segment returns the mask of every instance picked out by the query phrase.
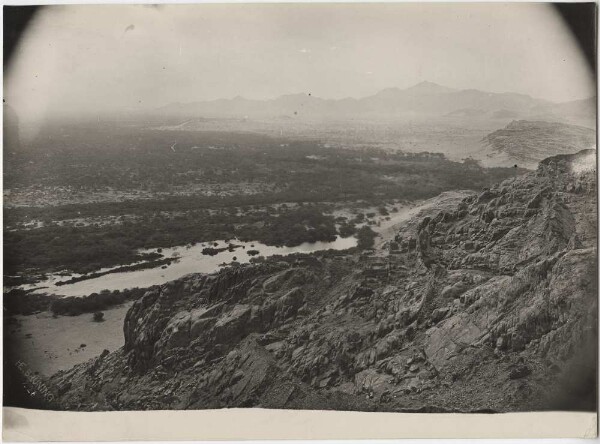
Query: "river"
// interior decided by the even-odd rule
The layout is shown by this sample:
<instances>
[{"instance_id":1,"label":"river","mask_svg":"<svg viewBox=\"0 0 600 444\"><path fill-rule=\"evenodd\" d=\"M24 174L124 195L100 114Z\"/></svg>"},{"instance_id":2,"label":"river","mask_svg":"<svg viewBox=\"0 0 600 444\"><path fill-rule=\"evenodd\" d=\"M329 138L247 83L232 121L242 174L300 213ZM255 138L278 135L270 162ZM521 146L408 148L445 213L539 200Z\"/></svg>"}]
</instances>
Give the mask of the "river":
<instances>
[{"instance_id":1,"label":"river","mask_svg":"<svg viewBox=\"0 0 600 444\"><path fill-rule=\"evenodd\" d=\"M258 242L241 242L234 240L229 242L241 246L233 251L225 250L213 256L201 254L205 247L218 248L227 247L228 243L222 240L193 246L181 246L169 248L163 248L160 252L164 258L178 258L165 268L159 267L126 272L117 272L65 285L57 285L57 282L65 281L82 275L77 274L65 275L51 275L45 280L32 285L21 286L25 289L34 289L34 292L45 293L67 296L84 296L104 290L121 290L138 287L143 288L164 283L192 273L211 273L221 268L222 263L228 264L236 260L240 263L248 263L252 256L247 253L251 250L258 250L259 256L266 257L277 255L287 255L295 253L311 253L328 249L339 250L344 250L357 246L357 241L355 237L342 238L338 236L335 241L329 242L304 243L294 247L282 247L268 246ZM140 250L140 253L158 252L158 249ZM110 269L103 269L98 272L108 271Z\"/></svg>"}]
</instances>

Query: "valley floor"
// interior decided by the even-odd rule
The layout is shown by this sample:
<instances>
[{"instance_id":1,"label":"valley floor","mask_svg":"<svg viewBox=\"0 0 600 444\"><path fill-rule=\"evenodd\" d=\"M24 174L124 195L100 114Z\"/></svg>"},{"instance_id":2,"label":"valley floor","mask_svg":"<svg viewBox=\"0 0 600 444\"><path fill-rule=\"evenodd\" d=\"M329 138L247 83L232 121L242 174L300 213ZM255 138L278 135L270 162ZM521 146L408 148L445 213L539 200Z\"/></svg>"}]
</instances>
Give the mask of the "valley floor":
<instances>
[{"instance_id":1,"label":"valley floor","mask_svg":"<svg viewBox=\"0 0 600 444\"><path fill-rule=\"evenodd\" d=\"M275 258L225 268L217 273L189 275L152 289L131 305L118 331L124 334L124 347L119 347L113 328L114 349L93 342L97 356L82 363L76 342L65 348L75 366L64 368L44 380L56 398L48 408L76 410L196 409L234 407L249 407L391 411L500 412L555 409L594 410L595 372L597 285L593 269L596 262L596 185L594 168L573 168L591 155L587 152L544 160L537 172L507 180L480 193L448 192L417 207L379 218L373 226L382 236L372 251L334 251ZM46 314L37 314L39 341L71 324L83 329L109 326L91 323L91 315L60 319L53 327ZM116 322L124 306L106 314L107 322ZM21 340L31 339L33 351L36 337L21 330Z\"/></svg>"}]
</instances>

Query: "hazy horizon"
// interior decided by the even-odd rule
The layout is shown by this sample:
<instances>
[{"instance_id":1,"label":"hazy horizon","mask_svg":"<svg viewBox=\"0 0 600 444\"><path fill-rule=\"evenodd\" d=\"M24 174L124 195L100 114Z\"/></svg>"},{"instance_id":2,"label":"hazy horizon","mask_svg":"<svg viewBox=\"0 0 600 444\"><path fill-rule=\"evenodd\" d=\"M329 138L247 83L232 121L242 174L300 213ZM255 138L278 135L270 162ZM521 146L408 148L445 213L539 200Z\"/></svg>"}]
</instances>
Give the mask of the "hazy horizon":
<instances>
[{"instance_id":1,"label":"hazy horizon","mask_svg":"<svg viewBox=\"0 0 600 444\"><path fill-rule=\"evenodd\" d=\"M356 99L358 100L373 96L382 91L395 89L402 90L408 90L412 88L420 86L422 84L432 84L454 90L455 92L471 90L475 90L497 94L516 94L528 96L535 99L545 100L552 103L566 103L591 98L595 96L595 92L588 96L562 101L555 101L523 93L508 90L504 91L495 91L487 89L486 90L475 88L458 88L424 79L413 84L403 87L392 85L385 87L366 95L358 96L328 97L319 96L308 91L299 91L284 93L278 95L266 97L253 97L250 93L249 95L239 94L235 96L221 97L206 99L202 99L186 102L171 102L163 104L162 106L179 103L209 102L213 101L243 99L257 101L266 101L275 100L282 97L300 95L308 95L325 100L335 100Z\"/></svg>"},{"instance_id":2,"label":"hazy horizon","mask_svg":"<svg viewBox=\"0 0 600 444\"><path fill-rule=\"evenodd\" d=\"M144 111L170 104L233 98L239 96L249 99L269 100L284 95L303 93L326 99L357 98L365 97L387 88L404 88L426 81L457 89L476 89L495 93L511 92L556 102L585 99L595 95L594 80L581 52L559 17L549 5L517 3L505 4L415 4L215 4L146 6L124 5L86 5L50 6L40 12L26 33L5 76L5 102L15 108L21 120L37 120L49 114L77 115L125 110Z\"/></svg>"}]
</instances>

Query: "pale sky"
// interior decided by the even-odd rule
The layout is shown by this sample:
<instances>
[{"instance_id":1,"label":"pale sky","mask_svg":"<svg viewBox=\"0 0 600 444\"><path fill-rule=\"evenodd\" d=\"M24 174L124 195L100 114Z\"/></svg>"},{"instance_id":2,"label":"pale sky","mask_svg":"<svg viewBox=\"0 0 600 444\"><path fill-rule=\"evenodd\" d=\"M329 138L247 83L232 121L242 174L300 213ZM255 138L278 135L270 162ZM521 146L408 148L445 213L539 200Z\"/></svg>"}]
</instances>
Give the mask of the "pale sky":
<instances>
[{"instance_id":1,"label":"pale sky","mask_svg":"<svg viewBox=\"0 0 600 444\"><path fill-rule=\"evenodd\" d=\"M261 99L302 92L325 98L363 97L389 87L405 88L425 80L460 89L472 88L497 92L515 92L555 101L565 101L590 97L595 94L594 79L573 39L551 7L541 3L412 4L260 4L162 5L158 7L123 5L52 6L40 13L30 29L5 77L5 98L22 117L64 112L81 113L129 108L148 109L174 102L187 102L240 96Z\"/></svg>"}]
</instances>

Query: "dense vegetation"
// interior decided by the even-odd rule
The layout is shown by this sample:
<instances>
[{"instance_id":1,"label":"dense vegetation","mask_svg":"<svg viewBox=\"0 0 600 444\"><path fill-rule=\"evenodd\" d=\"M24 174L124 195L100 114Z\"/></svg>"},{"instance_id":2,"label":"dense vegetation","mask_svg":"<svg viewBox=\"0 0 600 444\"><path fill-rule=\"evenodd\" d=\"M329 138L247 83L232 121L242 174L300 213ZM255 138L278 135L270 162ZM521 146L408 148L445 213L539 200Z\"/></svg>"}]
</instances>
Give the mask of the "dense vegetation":
<instances>
[{"instance_id":1,"label":"dense vegetation","mask_svg":"<svg viewBox=\"0 0 600 444\"><path fill-rule=\"evenodd\" d=\"M205 211L197 211L173 216L163 212L134 222L125 221L114 225L64 226L56 225L29 230L11 231L4 232L5 274L14 275L28 269L55 271L66 269L81 273L88 273L100 268L146 260L157 261L158 254L138 254L137 249L175 246L236 237L244 241L258 240L268 245L296 246L304 242L335 241L336 231L333 217L323 215L321 208L312 206L293 209L280 209L279 215L259 210L245 216L221 212L215 214Z\"/></svg>"},{"instance_id":2,"label":"dense vegetation","mask_svg":"<svg viewBox=\"0 0 600 444\"><path fill-rule=\"evenodd\" d=\"M297 210L285 212L274 218L267 218L262 226L248 225L243 225L236 233L238 238L245 241L258 240L268 245L276 245L295 246L305 242L311 242L322 241L329 242L335 240L337 233L333 217L324 215L317 209L310 207L304 207Z\"/></svg>"},{"instance_id":3,"label":"dense vegetation","mask_svg":"<svg viewBox=\"0 0 600 444\"><path fill-rule=\"evenodd\" d=\"M106 309L123 303L130 300L135 300L141 297L149 289L132 288L134 289L115 290L113 291L105 290L99 293L93 293L84 297L62 297L54 295L44 294L28 293L19 289L14 289L4 294L4 301L3 306L6 314L11 315L27 315L42 311L50 311L55 315L78 315L84 313L91 313Z\"/></svg>"},{"instance_id":4,"label":"dense vegetation","mask_svg":"<svg viewBox=\"0 0 600 444\"><path fill-rule=\"evenodd\" d=\"M137 249L165 247L232 238L261 241L270 245L297 245L303 242L332 241L337 233L345 237L355 234L354 221L342 221L337 232L334 217L325 215L328 202L362 203L379 206L394 199L411 200L431 197L449 189L466 188L479 189L518 173L511 169L485 169L473 162L451 162L439 154L425 153L414 154L392 153L377 149L359 150L327 148L315 141L293 141L254 134L152 130L126 125L68 126L64 125L43 129L35 141L5 152L4 187L17 192L49 195L43 205L5 208L4 254L6 275L28 274L64 269L84 273L107 267L157 258L140 256ZM75 204L51 205L56 187L85 197L108 192L113 201L78 200ZM24 229L24 222L41 221L39 228ZM368 248L369 242L365 231L363 245Z\"/></svg>"},{"instance_id":5,"label":"dense vegetation","mask_svg":"<svg viewBox=\"0 0 600 444\"><path fill-rule=\"evenodd\" d=\"M195 194L170 203L157 198L158 207L166 211L184 207L201 207L220 203L226 206L292 201L352 200L377 197L415 199L429 197L451 188L482 188L515 173L509 169L484 169L470 163L450 162L442 154L426 153L392 153L378 149L359 150L324 148L319 142L276 139L258 134L153 130L123 126L61 126L44 129L35 141L5 154L4 184L10 189L34 186L43 187L70 187L75 190L120 190L174 193L192 185L229 184L270 184L275 188L262 196L237 196L224 202L217 196ZM157 208L157 204L126 204L105 208L113 214ZM72 209L89 214L90 208L80 207Z\"/></svg>"}]
</instances>

